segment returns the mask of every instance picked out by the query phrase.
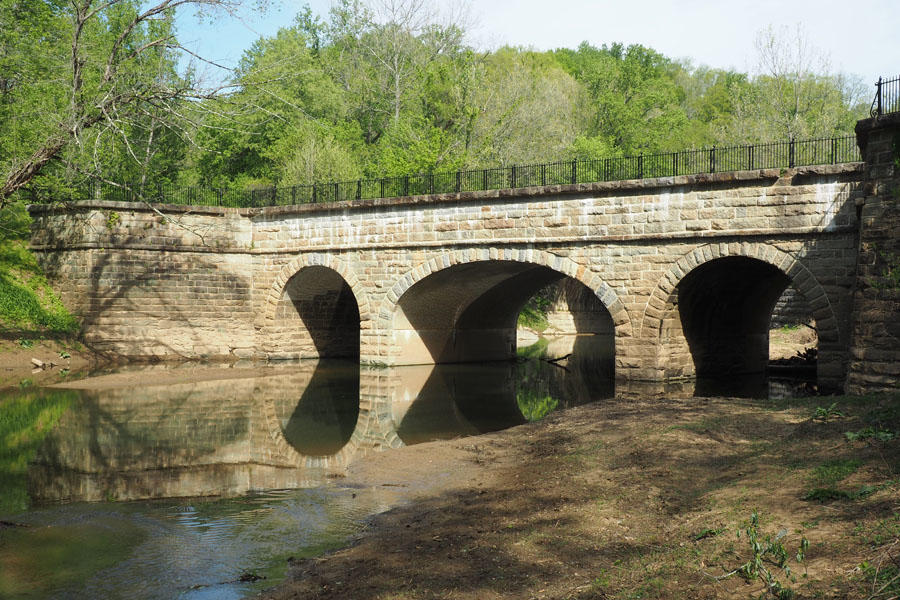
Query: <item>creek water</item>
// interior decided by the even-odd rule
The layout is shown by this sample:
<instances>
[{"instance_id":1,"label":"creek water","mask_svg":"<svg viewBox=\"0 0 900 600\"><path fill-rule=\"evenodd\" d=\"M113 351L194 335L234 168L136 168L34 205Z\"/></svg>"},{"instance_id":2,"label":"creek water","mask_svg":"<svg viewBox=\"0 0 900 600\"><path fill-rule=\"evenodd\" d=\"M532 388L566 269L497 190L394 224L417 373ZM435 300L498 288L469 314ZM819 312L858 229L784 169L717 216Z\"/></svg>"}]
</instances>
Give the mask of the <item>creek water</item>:
<instances>
[{"instance_id":1,"label":"creek water","mask_svg":"<svg viewBox=\"0 0 900 600\"><path fill-rule=\"evenodd\" d=\"M347 487L336 474L368 453L438 439L475 435L536 420L555 410L612 397L616 393L723 393L722 389L703 382L656 388L615 386L611 338L582 336L527 349L519 362L373 369L344 361L309 361L278 366L232 365L230 369L166 366L131 367L92 374L63 388L31 388L5 393L0 458L0 598L243 598L275 584L285 576L290 560L313 556L343 545L363 527L366 519L398 501L397 490ZM799 385L754 378L728 391L736 395L792 395ZM540 355L569 356L555 363L540 359Z\"/></svg>"}]
</instances>

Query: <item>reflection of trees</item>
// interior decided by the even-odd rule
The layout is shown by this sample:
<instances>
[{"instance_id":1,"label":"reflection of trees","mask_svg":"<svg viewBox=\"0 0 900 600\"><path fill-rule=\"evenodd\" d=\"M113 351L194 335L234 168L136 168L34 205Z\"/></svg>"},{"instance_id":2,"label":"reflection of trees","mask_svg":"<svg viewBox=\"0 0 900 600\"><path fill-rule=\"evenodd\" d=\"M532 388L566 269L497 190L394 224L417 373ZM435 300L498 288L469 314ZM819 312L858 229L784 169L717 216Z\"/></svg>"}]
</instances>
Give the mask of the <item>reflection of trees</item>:
<instances>
[{"instance_id":1,"label":"reflection of trees","mask_svg":"<svg viewBox=\"0 0 900 600\"><path fill-rule=\"evenodd\" d=\"M516 396L519 409L527 421L531 422L540 420L555 409L558 405L558 400L552 396L539 394L527 389L517 391Z\"/></svg>"},{"instance_id":2,"label":"reflection of trees","mask_svg":"<svg viewBox=\"0 0 900 600\"><path fill-rule=\"evenodd\" d=\"M29 503L26 490L26 470L28 464L41 444L45 436L50 432L72 403L78 399L78 392L70 390L54 390L41 388L25 391L15 391L5 397L0 397L0 413L0 514L16 512L27 509Z\"/></svg>"}]
</instances>

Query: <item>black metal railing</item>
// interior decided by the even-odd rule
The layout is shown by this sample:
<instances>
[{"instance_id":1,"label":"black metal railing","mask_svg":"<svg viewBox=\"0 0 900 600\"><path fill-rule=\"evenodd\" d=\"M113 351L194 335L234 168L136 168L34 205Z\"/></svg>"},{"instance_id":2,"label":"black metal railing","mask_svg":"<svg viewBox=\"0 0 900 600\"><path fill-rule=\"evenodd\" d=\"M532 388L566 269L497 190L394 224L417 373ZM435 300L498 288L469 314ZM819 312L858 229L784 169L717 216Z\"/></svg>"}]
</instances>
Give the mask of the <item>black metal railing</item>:
<instances>
[{"instance_id":1,"label":"black metal railing","mask_svg":"<svg viewBox=\"0 0 900 600\"><path fill-rule=\"evenodd\" d=\"M260 207L448 193L663 177L734 171L856 162L862 160L854 136L847 136L749 145L693 149L668 153L653 153L624 157L578 160L498 168L442 172L382 178L288 186L273 186L237 189L161 184L121 185L93 182L61 194L72 200L144 201L184 205L239 207Z\"/></svg>"},{"instance_id":2,"label":"black metal railing","mask_svg":"<svg viewBox=\"0 0 900 600\"><path fill-rule=\"evenodd\" d=\"M876 94L871 107L870 113L872 117L878 117L888 114L900 112L900 75L899 77L889 80L883 80L880 76L876 84Z\"/></svg>"}]
</instances>

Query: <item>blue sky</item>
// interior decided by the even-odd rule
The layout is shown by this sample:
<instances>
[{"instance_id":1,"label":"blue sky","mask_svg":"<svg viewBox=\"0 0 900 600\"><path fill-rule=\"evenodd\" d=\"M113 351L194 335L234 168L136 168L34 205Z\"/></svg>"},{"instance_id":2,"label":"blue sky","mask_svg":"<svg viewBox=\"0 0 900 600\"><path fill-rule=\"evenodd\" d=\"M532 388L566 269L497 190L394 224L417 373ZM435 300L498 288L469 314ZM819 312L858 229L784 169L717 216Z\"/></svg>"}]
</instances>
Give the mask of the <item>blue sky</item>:
<instances>
[{"instance_id":1,"label":"blue sky","mask_svg":"<svg viewBox=\"0 0 900 600\"><path fill-rule=\"evenodd\" d=\"M799 22L809 42L829 56L832 70L861 76L866 84L873 84L879 75L891 78L900 74L900 1L896 0L733 0L639 0L621 1L599 0L471 0L468 4L473 26L470 42L481 48L493 48L505 44L545 49L577 46L582 40L597 45L616 42L644 44L674 58L691 58L695 64L751 71L755 63L754 40L758 31L770 25L794 28ZM272 36L280 27L290 24L301 7L308 3L313 11L325 17L332 0L271 0L270 9L262 16L247 11L237 19L219 19L212 23L199 24L191 17L181 18L181 39L203 56L229 66L235 65L244 51L260 36ZM451 0L438 0L437 5Z\"/></svg>"}]
</instances>

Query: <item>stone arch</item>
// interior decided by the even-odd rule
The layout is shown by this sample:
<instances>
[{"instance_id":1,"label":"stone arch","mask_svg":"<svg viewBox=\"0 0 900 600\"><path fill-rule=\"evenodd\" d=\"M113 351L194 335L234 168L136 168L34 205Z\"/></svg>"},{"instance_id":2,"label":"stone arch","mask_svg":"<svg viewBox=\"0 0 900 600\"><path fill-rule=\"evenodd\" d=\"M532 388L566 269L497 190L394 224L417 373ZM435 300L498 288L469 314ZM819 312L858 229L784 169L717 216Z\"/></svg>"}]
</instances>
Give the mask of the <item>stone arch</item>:
<instances>
[{"instance_id":1,"label":"stone arch","mask_svg":"<svg viewBox=\"0 0 900 600\"><path fill-rule=\"evenodd\" d=\"M624 304L613 289L585 266L577 263L570 258L531 248L491 248L462 249L444 252L425 261L409 271L397 280L387 293L377 313L373 319L373 325L380 331L387 332L392 330L392 321L400 299L412 286L433 274L456 265L472 263L495 261L517 262L546 267L580 282L592 291L610 314L614 325L616 338L630 337L634 334L633 325ZM390 352L381 355L387 356Z\"/></svg>"},{"instance_id":2,"label":"stone arch","mask_svg":"<svg viewBox=\"0 0 900 600\"><path fill-rule=\"evenodd\" d=\"M266 295L257 327L261 330L262 350L267 357L292 359L317 357L321 358L340 357L348 358L361 353L360 338L364 325L371 317L368 295L364 292L357 276L344 261L329 254L310 253L299 255L281 267Z\"/></svg>"},{"instance_id":3,"label":"stone arch","mask_svg":"<svg viewBox=\"0 0 900 600\"><path fill-rule=\"evenodd\" d=\"M698 247L681 257L661 279L648 301L637 333L638 337L645 338L658 335L662 322L663 312L678 283L689 273L699 266L719 258L732 257L753 258L775 267L789 277L793 286L808 300L818 327L820 341L828 343L840 343L841 335L833 309L826 293L809 269L792 255L768 244L743 242L711 244Z\"/></svg>"},{"instance_id":4,"label":"stone arch","mask_svg":"<svg viewBox=\"0 0 900 600\"><path fill-rule=\"evenodd\" d=\"M279 301L284 293L285 287L290 279L297 273L305 267L318 266L329 268L339 274L352 290L358 306L361 322L370 320L371 312L367 294L363 290L358 277L347 265L344 261L330 254L320 253L301 254L283 265L273 282L265 298L263 314L263 325L270 325L275 321L276 309Z\"/></svg>"}]
</instances>

